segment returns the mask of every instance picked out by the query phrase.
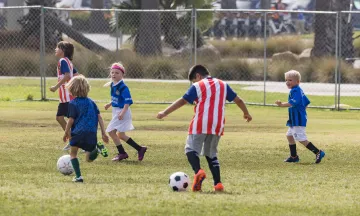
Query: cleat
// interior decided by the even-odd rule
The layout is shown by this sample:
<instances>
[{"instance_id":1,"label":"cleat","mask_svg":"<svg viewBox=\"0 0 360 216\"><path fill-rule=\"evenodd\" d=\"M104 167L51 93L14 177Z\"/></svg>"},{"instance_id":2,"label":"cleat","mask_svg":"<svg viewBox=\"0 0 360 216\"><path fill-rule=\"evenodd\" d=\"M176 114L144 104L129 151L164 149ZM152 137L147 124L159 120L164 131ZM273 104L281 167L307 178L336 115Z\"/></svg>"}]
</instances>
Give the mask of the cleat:
<instances>
[{"instance_id":1,"label":"cleat","mask_svg":"<svg viewBox=\"0 0 360 216\"><path fill-rule=\"evenodd\" d=\"M292 163L296 163L300 161L299 157L298 156L294 157L290 156L290 157L283 161L285 162Z\"/></svg>"},{"instance_id":2,"label":"cleat","mask_svg":"<svg viewBox=\"0 0 360 216\"><path fill-rule=\"evenodd\" d=\"M147 152L147 147L143 146L138 152L138 160L141 161L143 160L146 150Z\"/></svg>"},{"instance_id":3,"label":"cleat","mask_svg":"<svg viewBox=\"0 0 360 216\"><path fill-rule=\"evenodd\" d=\"M63 149L63 151L67 151L70 150L71 147L70 144L67 144Z\"/></svg>"},{"instance_id":4,"label":"cleat","mask_svg":"<svg viewBox=\"0 0 360 216\"><path fill-rule=\"evenodd\" d=\"M76 178L78 177L74 177L72 181L74 182L78 182L83 183L83 179L81 175L80 177Z\"/></svg>"},{"instance_id":5,"label":"cleat","mask_svg":"<svg viewBox=\"0 0 360 216\"><path fill-rule=\"evenodd\" d=\"M315 163L317 164L321 162L321 161L325 156L325 152L321 150L320 150L318 154L316 154L316 158Z\"/></svg>"},{"instance_id":6,"label":"cleat","mask_svg":"<svg viewBox=\"0 0 360 216\"><path fill-rule=\"evenodd\" d=\"M217 183L214 187L214 191L217 192L223 192L224 191L224 187L222 183L221 182Z\"/></svg>"},{"instance_id":7,"label":"cleat","mask_svg":"<svg viewBox=\"0 0 360 216\"><path fill-rule=\"evenodd\" d=\"M126 153L124 154L119 154L112 159L112 161L120 161L128 158L128 154Z\"/></svg>"},{"instance_id":8,"label":"cleat","mask_svg":"<svg viewBox=\"0 0 360 216\"><path fill-rule=\"evenodd\" d=\"M204 170L200 169L197 174L195 174L193 183L192 187L192 191L194 192L199 191L201 191L201 188L203 180L206 178L206 172L205 174Z\"/></svg>"},{"instance_id":9,"label":"cleat","mask_svg":"<svg viewBox=\"0 0 360 216\"><path fill-rule=\"evenodd\" d=\"M97 144L98 152L104 157L108 157L108 150L102 142L98 142Z\"/></svg>"}]
</instances>

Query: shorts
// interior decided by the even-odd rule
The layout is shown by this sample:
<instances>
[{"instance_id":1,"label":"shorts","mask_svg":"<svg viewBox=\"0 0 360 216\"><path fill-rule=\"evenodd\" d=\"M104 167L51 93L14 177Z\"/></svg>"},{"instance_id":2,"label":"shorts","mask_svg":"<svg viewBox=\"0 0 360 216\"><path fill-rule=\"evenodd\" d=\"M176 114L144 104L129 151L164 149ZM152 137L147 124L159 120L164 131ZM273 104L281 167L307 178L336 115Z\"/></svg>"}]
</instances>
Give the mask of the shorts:
<instances>
[{"instance_id":1,"label":"shorts","mask_svg":"<svg viewBox=\"0 0 360 216\"><path fill-rule=\"evenodd\" d=\"M217 148L220 138L221 137L216 135L210 134L191 134L189 135L188 135L185 147L185 153L187 153L193 151L197 152L197 154L202 155L204 155L211 158L217 157Z\"/></svg>"},{"instance_id":2,"label":"shorts","mask_svg":"<svg viewBox=\"0 0 360 216\"><path fill-rule=\"evenodd\" d=\"M112 107L112 118L106 129L106 132L110 132L114 130L118 131L119 132L124 132L129 131L134 129L134 127L132 124L132 117L130 108L129 107L125 114L123 119L121 120L117 119L119 114L122 110L122 108L114 107Z\"/></svg>"},{"instance_id":3,"label":"shorts","mask_svg":"<svg viewBox=\"0 0 360 216\"><path fill-rule=\"evenodd\" d=\"M71 134L70 146L74 146L82 149L88 152L89 152L93 151L97 144L97 133L95 132L83 132L85 133L77 134Z\"/></svg>"},{"instance_id":4,"label":"shorts","mask_svg":"<svg viewBox=\"0 0 360 216\"><path fill-rule=\"evenodd\" d=\"M306 131L306 127L302 126L292 126L294 127L289 127L288 132L287 130L286 136L293 136L296 141L305 141L307 140Z\"/></svg>"},{"instance_id":5,"label":"shorts","mask_svg":"<svg viewBox=\"0 0 360 216\"><path fill-rule=\"evenodd\" d=\"M67 103L59 103L57 112L56 116L63 116L68 117L68 110L69 102L65 102Z\"/></svg>"}]
</instances>

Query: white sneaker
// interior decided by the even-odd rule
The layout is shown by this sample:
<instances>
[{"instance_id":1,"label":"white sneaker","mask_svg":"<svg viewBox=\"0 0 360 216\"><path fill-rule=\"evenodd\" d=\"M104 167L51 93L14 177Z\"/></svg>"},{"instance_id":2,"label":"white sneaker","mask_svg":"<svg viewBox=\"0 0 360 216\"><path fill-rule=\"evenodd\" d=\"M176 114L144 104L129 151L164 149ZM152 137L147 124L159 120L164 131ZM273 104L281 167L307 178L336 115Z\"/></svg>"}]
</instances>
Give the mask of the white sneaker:
<instances>
[{"instance_id":1,"label":"white sneaker","mask_svg":"<svg viewBox=\"0 0 360 216\"><path fill-rule=\"evenodd\" d=\"M81 182L82 184L83 180L82 176L81 176L78 178L74 177L72 181L75 182Z\"/></svg>"},{"instance_id":2,"label":"white sneaker","mask_svg":"<svg viewBox=\"0 0 360 216\"><path fill-rule=\"evenodd\" d=\"M67 144L63 149L63 151L67 151L70 150L71 147L70 144Z\"/></svg>"}]
</instances>

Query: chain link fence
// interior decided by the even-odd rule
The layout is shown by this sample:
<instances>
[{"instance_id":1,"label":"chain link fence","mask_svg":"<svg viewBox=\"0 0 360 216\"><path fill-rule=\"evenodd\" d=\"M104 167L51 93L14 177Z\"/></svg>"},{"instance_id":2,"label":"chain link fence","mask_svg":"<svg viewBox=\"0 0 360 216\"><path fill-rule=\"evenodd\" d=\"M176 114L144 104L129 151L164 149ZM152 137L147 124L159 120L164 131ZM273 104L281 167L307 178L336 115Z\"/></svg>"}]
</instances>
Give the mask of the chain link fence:
<instances>
[{"instance_id":1,"label":"chain link fence","mask_svg":"<svg viewBox=\"0 0 360 216\"><path fill-rule=\"evenodd\" d=\"M358 75L360 66L358 62L360 44L355 20L360 18L356 12L320 12L298 11L244 10L209 10L205 9L165 10L113 10L100 9L78 10L38 7L6 7L0 9L0 43L1 53L0 72L2 88L11 88L12 86L21 85L11 96L7 96L6 89L1 93L0 100L35 99L57 99L56 94L49 92L47 88L56 83L57 58L53 55L56 44L62 40L70 41L75 45L74 66L80 73L90 78L100 79L96 86L106 82L111 64L120 61L124 64L127 71L126 77L130 86L139 87L139 94L152 92L165 95L163 99L159 96L156 101L141 97L135 102L171 102L183 93L188 86L187 71L194 64L205 64L213 76L230 82L233 88L250 103L270 106L276 100L286 100L288 92L284 82L284 73L292 68L302 73L302 87L312 102L311 106L333 108L360 108L357 98L360 79ZM181 93L167 93L175 90L178 85ZM106 98L107 94L104 89L104 98L94 98L98 100ZM157 80L162 80L161 84L153 84Z\"/></svg>"}]
</instances>

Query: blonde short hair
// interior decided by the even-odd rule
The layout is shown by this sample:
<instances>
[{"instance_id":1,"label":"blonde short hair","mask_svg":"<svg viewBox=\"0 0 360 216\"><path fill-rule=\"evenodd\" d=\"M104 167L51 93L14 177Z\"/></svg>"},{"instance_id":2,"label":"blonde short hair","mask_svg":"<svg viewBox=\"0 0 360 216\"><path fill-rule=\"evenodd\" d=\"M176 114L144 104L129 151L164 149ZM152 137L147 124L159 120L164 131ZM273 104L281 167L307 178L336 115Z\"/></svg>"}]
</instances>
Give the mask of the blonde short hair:
<instances>
[{"instance_id":1,"label":"blonde short hair","mask_svg":"<svg viewBox=\"0 0 360 216\"><path fill-rule=\"evenodd\" d=\"M299 72L295 70L291 70L285 73L285 78L288 77L296 78L298 81L301 81L301 76L300 72Z\"/></svg>"},{"instance_id":2,"label":"blonde short hair","mask_svg":"<svg viewBox=\"0 0 360 216\"><path fill-rule=\"evenodd\" d=\"M82 75L80 75L73 77L65 86L65 88L69 90L70 94L76 97L87 97L88 93L90 90L90 86L86 78Z\"/></svg>"}]
</instances>

